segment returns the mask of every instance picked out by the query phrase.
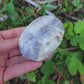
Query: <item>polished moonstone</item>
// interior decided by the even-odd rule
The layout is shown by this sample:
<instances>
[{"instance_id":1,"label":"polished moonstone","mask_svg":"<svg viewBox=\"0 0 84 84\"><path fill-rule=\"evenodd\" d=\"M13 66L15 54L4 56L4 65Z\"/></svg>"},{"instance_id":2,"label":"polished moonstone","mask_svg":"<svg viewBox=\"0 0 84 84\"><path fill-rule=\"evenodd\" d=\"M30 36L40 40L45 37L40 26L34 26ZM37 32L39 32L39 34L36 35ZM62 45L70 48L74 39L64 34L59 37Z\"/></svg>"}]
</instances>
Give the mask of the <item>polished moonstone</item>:
<instances>
[{"instance_id":1,"label":"polished moonstone","mask_svg":"<svg viewBox=\"0 0 84 84\"><path fill-rule=\"evenodd\" d=\"M36 61L40 61L45 59L49 57L55 50L60 44L62 40L64 33L64 29L62 24L60 20L54 16L50 15L45 15L47 16L43 16L38 18L28 25L27 27L22 33L19 40L19 47L22 55L26 58L30 60Z\"/></svg>"}]
</instances>

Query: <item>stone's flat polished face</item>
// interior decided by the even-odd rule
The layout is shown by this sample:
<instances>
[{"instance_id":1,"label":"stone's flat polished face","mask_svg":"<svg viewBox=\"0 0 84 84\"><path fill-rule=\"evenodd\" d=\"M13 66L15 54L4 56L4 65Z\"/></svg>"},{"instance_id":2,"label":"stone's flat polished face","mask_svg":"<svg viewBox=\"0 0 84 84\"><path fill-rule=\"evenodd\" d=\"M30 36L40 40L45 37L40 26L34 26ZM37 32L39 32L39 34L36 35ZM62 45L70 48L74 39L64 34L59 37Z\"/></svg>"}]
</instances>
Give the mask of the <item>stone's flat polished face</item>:
<instances>
[{"instance_id":1,"label":"stone's flat polished face","mask_svg":"<svg viewBox=\"0 0 84 84\"><path fill-rule=\"evenodd\" d=\"M23 32L20 37L19 42L19 47L22 55L26 58L30 60L37 61L41 61L49 57L55 50L60 44L62 40L64 33L64 29L62 24L61 21L54 16L48 15L44 16L38 18L28 25L27 27Z\"/></svg>"}]
</instances>

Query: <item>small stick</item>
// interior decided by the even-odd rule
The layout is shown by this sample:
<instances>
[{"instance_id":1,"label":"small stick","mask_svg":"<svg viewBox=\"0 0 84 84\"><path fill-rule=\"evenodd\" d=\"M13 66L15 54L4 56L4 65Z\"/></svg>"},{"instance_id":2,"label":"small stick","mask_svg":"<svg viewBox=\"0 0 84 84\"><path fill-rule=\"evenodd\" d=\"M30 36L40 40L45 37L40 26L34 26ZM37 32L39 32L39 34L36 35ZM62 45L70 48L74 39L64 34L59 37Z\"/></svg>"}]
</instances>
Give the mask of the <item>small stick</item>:
<instances>
[{"instance_id":1,"label":"small stick","mask_svg":"<svg viewBox=\"0 0 84 84\"><path fill-rule=\"evenodd\" d=\"M23 13L27 15L30 13L24 12ZM21 13L21 11L17 10L15 10L19 13Z\"/></svg>"},{"instance_id":2,"label":"small stick","mask_svg":"<svg viewBox=\"0 0 84 84\"><path fill-rule=\"evenodd\" d=\"M64 50L72 50L80 48L78 47L74 47L76 48L72 48L60 49L57 51Z\"/></svg>"},{"instance_id":3,"label":"small stick","mask_svg":"<svg viewBox=\"0 0 84 84\"><path fill-rule=\"evenodd\" d=\"M6 14L7 13L7 9L6 5L5 5L3 0L1 0L1 1L4 6L6 10Z\"/></svg>"},{"instance_id":4,"label":"small stick","mask_svg":"<svg viewBox=\"0 0 84 84\"><path fill-rule=\"evenodd\" d=\"M53 67L57 72L58 73L60 74L60 72L63 79L64 77L60 71L54 66Z\"/></svg>"},{"instance_id":5,"label":"small stick","mask_svg":"<svg viewBox=\"0 0 84 84\"><path fill-rule=\"evenodd\" d=\"M57 84L59 84L59 82L61 78L62 73L60 72L58 77Z\"/></svg>"},{"instance_id":6,"label":"small stick","mask_svg":"<svg viewBox=\"0 0 84 84\"><path fill-rule=\"evenodd\" d=\"M71 16L67 14L65 14L65 16L73 20L77 20L75 21L81 20L81 19Z\"/></svg>"}]
</instances>

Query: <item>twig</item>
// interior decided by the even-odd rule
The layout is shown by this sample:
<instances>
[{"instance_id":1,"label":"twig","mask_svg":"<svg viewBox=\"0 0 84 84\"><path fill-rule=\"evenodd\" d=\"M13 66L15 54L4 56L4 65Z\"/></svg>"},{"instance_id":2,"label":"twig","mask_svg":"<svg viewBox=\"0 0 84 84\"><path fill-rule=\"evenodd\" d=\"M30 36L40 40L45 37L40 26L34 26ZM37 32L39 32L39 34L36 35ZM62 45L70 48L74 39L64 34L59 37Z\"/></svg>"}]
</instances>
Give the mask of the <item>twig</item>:
<instances>
[{"instance_id":1,"label":"twig","mask_svg":"<svg viewBox=\"0 0 84 84\"><path fill-rule=\"evenodd\" d=\"M71 79L69 80L70 84L73 84L73 81Z\"/></svg>"},{"instance_id":2,"label":"twig","mask_svg":"<svg viewBox=\"0 0 84 84\"><path fill-rule=\"evenodd\" d=\"M64 50L72 50L80 48L78 47L74 47L76 48L72 48L60 49L57 51Z\"/></svg>"},{"instance_id":3,"label":"twig","mask_svg":"<svg viewBox=\"0 0 84 84\"><path fill-rule=\"evenodd\" d=\"M1 0L1 1L4 6L6 10L6 14L7 13L7 9L6 5L5 5L3 0Z\"/></svg>"},{"instance_id":4,"label":"twig","mask_svg":"<svg viewBox=\"0 0 84 84\"><path fill-rule=\"evenodd\" d=\"M24 14L29 15L29 13L25 12L23 12ZM20 13L22 12L18 10L14 10L17 11L19 13Z\"/></svg>"},{"instance_id":5,"label":"twig","mask_svg":"<svg viewBox=\"0 0 84 84\"><path fill-rule=\"evenodd\" d=\"M59 84L59 82L61 78L62 73L60 72L58 77L57 84Z\"/></svg>"},{"instance_id":6,"label":"twig","mask_svg":"<svg viewBox=\"0 0 84 84\"><path fill-rule=\"evenodd\" d=\"M61 74L61 76L64 80L65 79L61 72L54 66L52 67L56 70L59 75ZM59 78L59 77L58 76L58 78Z\"/></svg>"},{"instance_id":7,"label":"twig","mask_svg":"<svg viewBox=\"0 0 84 84\"><path fill-rule=\"evenodd\" d=\"M74 17L75 16L71 16L67 14L65 14L65 16L73 20L79 21L77 20L82 20L82 19Z\"/></svg>"},{"instance_id":8,"label":"twig","mask_svg":"<svg viewBox=\"0 0 84 84\"><path fill-rule=\"evenodd\" d=\"M58 69L54 66L52 67L59 73L60 73Z\"/></svg>"}]
</instances>

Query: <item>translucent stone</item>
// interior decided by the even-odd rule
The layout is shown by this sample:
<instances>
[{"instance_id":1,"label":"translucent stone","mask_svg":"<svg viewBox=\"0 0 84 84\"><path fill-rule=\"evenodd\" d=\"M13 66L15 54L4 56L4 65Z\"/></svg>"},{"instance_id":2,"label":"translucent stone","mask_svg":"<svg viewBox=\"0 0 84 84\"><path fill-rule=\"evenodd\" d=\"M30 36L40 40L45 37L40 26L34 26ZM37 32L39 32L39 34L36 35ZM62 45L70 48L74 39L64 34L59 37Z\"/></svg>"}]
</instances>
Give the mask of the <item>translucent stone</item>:
<instances>
[{"instance_id":1,"label":"translucent stone","mask_svg":"<svg viewBox=\"0 0 84 84\"><path fill-rule=\"evenodd\" d=\"M37 61L41 61L49 57L55 50L60 44L63 38L64 33L64 29L62 23L59 19L54 16L50 15L46 15L41 17L40 17L35 20L27 26L27 27L22 33L19 40L19 47L22 55L26 58L30 60Z\"/></svg>"}]
</instances>

